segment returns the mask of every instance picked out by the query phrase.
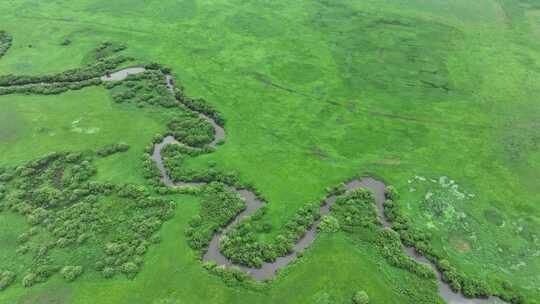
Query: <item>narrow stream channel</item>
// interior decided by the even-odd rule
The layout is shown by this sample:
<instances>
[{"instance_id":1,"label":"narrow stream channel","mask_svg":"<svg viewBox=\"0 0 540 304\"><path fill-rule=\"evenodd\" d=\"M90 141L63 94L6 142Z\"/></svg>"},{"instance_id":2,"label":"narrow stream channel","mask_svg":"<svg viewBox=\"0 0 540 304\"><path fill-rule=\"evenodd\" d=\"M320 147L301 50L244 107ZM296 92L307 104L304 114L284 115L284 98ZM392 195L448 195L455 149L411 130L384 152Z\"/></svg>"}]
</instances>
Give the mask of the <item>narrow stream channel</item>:
<instances>
[{"instance_id":1,"label":"narrow stream channel","mask_svg":"<svg viewBox=\"0 0 540 304\"><path fill-rule=\"evenodd\" d=\"M219 251L219 242L222 235L243 219L252 215L265 204L251 191L244 189L238 189L230 186L226 189L235 192L243 198L246 203L247 208L241 213L219 233L215 234L212 238L207 251L203 256L203 261L214 261L219 265L230 266L234 264ZM313 243L317 236L317 227L321 220L318 220L295 245L291 254L277 258L275 262L263 264L261 268L254 268L237 265L241 270L251 275L256 279L260 281L273 278L278 270L285 267L303 251ZM429 265L436 272L440 297L450 304L473 304L496 303L506 303L498 298L493 297L478 299L465 298L462 294L453 292L449 286L442 281L442 275L438 271L433 263L416 253L414 248L404 247L403 251L417 262ZM391 224L384 215L385 183L370 177L348 181L344 186L347 192L362 188L370 190L374 195L379 218L384 228L391 229ZM163 161L161 154L163 147L169 144L184 144L179 142L173 136L167 136L159 143L154 146L152 157L161 173L161 180L166 186L170 187L191 185L198 186L207 184L203 182L173 181L167 173ZM141 67L135 67L118 71L102 77L102 81L119 81L125 79L128 75L141 73L146 70ZM199 112L199 116L209 122L214 128L214 140L208 145L215 148L217 144L225 139L225 130L211 118ZM321 216L329 213L331 205L338 199L335 194L326 198L320 209ZM174 96L174 83L171 75L165 75L168 89Z\"/></svg>"}]
</instances>

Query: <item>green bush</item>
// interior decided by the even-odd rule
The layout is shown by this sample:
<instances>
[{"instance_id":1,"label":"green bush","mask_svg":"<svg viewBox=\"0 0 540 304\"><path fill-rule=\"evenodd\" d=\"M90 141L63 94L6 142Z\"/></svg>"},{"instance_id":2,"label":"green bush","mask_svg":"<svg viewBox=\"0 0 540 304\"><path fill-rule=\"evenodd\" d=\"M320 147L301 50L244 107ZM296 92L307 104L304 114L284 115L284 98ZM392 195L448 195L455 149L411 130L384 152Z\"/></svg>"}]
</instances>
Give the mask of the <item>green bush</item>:
<instances>
[{"instance_id":1,"label":"green bush","mask_svg":"<svg viewBox=\"0 0 540 304\"><path fill-rule=\"evenodd\" d=\"M366 227L376 225L378 224L378 218L373 195L370 191L363 189L358 189L349 193L338 196L335 203L331 207L332 214L338 219L341 229L347 231L351 231L356 227Z\"/></svg>"},{"instance_id":2,"label":"green bush","mask_svg":"<svg viewBox=\"0 0 540 304\"><path fill-rule=\"evenodd\" d=\"M90 81L111 72L124 62L128 61L128 58L121 56L105 58L91 65L81 68L67 70L61 73L50 75L35 76L19 75L13 75L11 74L0 76L0 87L20 86L31 85L38 85L38 88L43 83L51 85L56 85L55 88L66 88L71 83ZM27 89L34 88L31 86L26 86Z\"/></svg>"},{"instance_id":3,"label":"green bush","mask_svg":"<svg viewBox=\"0 0 540 304\"><path fill-rule=\"evenodd\" d=\"M239 287L252 290L261 290L265 287L262 284L253 280L251 276L243 272L237 267L233 266L228 268L222 265L218 266L215 262L204 262L203 267L213 274L220 277L224 282L227 286L234 287Z\"/></svg>"},{"instance_id":4,"label":"green bush","mask_svg":"<svg viewBox=\"0 0 540 304\"><path fill-rule=\"evenodd\" d=\"M127 48L125 45L113 43L111 42L104 42L94 50L95 61L96 60L98 60L112 56L115 53L117 53L126 49Z\"/></svg>"},{"instance_id":5,"label":"green bush","mask_svg":"<svg viewBox=\"0 0 540 304\"><path fill-rule=\"evenodd\" d=\"M319 211L318 204L310 204L298 210L294 217L287 222L281 234L277 235L275 239L268 243L259 242L255 236L256 228L260 219L266 210L266 208L261 208L250 218L245 219L228 231L220 240L220 249L223 254L235 263L252 267L261 267L263 262L273 262L278 257L292 253L295 243L303 237L307 231L319 217Z\"/></svg>"},{"instance_id":6,"label":"green bush","mask_svg":"<svg viewBox=\"0 0 540 304\"><path fill-rule=\"evenodd\" d=\"M71 90L78 90L89 86L93 86L101 84L101 77L113 71L121 64L131 59L121 56L117 56L113 57L109 55L100 57L93 64L80 68L68 70L57 74L37 76L17 75L8 74L0 77L0 95L4 95L17 93L22 94L40 94L44 95L59 94ZM0 58L11 44L11 37L4 32L0 32ZM64 40L65 43L70 40Z\"/></svg>"},{"instance_id":7,"label":"green bush","mask_svg":"<svg viewBox=\"0 0 540 304\"><path fill-rule=\"evenodd\" d=\"M319 232L334 233L340 231L340 227L338 219L331 215L326 215L324 216L323 216L320 223L317 228Z\"/></svg>"},{"instance_id":8,"label":"green bush","mask_svg":"<svg viewBox=\"0 0 540 304\"><path fill-rule=\"evenodd\" d=\"M211 142L214 137L214 128L206 120L194 115L190 116L178 117L169 122L167 126L170 132L171 132L175 139L190 146L201 147Z\"/></svg>"},{"instance_id":9,"label":"green bush","mask_svg":"<svg viewBox=\"0 0 540 304\"><path fill-rule=\"evenodd\" d=\"M352 298L352 303L355 304L369 304L369 298L366 292L364 291L356 291Z\"/></svg>"},{"instance_id":10,"label":"green bush","mask_svg":"<svg viewBox=\"0 0 540 304\"><path fill-rule=\"evenodd\" d=\"M128 145L124 143L117 143L119 144L114 144L103 148L98 150L96 152L99 156L104 157L117 153L121 152L125 152L129 150L129 145Z\"/></svg>"},{"instance_id":11,"label":"green bush","mask_svg":"<svg viewBox=\"0 0 540 304\"><path fill-rule=\"evenodd\" d=\"M68 38L64 38L60 44L62 46L66 46L71 44L73 42Z\"/></svg>"},{"instance_id":12,"label":"green bush","mask_svg":"<svg viewBox=\"0 0 540 304\"><path fill-rule=\"evenodd\" d=\"M65 280L69 282L73 281L82 274L83 270L83 267L81 266L66 266L62 268L61 273Z\"/></svg>"},{"instance_id":13,"label":"green bush","mask_svg":"<svg viewBox=\"0 0 540 304\"><path fill-rule=\"evenodd\" d=\"M10 271L0 271L0 291L4 290L5 289L11 285L15 280L15 278L16 276L14 272Z\"/></svg>"},{"instance_id":14,"label":"green bush","mask_svg":"<svg viewBox=\"0 0 540 304\"><path fill-rule=\"evenodd\" d=\"M387 186L385 189L385 198L389 200L396 201L399 199L399 195L396 189L392 186Z\"/></svg>"},{"instance_id":15,"label":"green bush","mask_svg":"<svg viewBox=\"0 0 540 304\"><path fill-rule=\"evenodd\" d=\"M36 283L37 279L37 275L33 273L28 273L30 274L25 275L22 280L22 285L25 287L30 287L34 285Z\"/></svg>"},{"instance_id":16,"label":"green bush","mask_svg":"<svg viewBox=\"0 0 540 304\"><path fill-rule=\"evenodd\" d=\"M31 248L27 245L21 245L17 247L16 252L18 254L23 255L27 253L30 249Z\"/></svg>"},{"instance_id":17,"label":"green bush","mask_svg":"<svg viewBox=\"0 0 540 304\"><path fill-rule=\"evenodd\" d=\"M113 100L118 103L132 103L141 107L150 106L156 106L176 110L180 115L190 112L188 111L181 111L180 105L168 89L165 76L161 71L153 70L146 70L144 73L130 75L125 79L118 82L108 83L104 86L110 90Z\"/></svg>"},{"instance_id":18,"label":"green bush","mask_svg":"<svg viewBox=\"0 0 540 304\"><path fill-rule=\"evenodd\" d=\"M19 237L21 244L17 250L18 254L32 254L32 263L24 265L29 272L25 280L26 287L44 281L58 271L68 280L76 279L82 269L75 266L57 267L45 264L52 262L51 248L55 248L63 254L75 247L97 246L96 254L85 256L91 265L101 260L98 270L105 276L114 276L116 266L130 278L135 274L127 263L133 263L138 268L142 265L144 255L151 244L150 239L157 234L164 221L169 220L174 213L175 204L167 200L152 196L151 190L144 186L126 185L116 186L109 183L102 183L89 180L96 172L92 162L92 153L65 153L53 153L42 158L28 162L13 169L13 178L0 186L0 191L8 197L3 205L14 212L26 217L33 226ZM35 250L30 251L30 246L25 244L31 239L40 240L43 232L50 233L54 240L39 244ZM118 199L125 198L123 205L118 203L112 213L104 199ZM58 170L63 172L61 188L54 187ZM7 173L11 170L2 168L0 172Z\"/></svg>"},{"instance_id":19,"label":"green bush","mask_svg":"<svg viewBox=\"0 0 540 304\"><path fill-rule=\"evenodd\" d=\"M121 265L121 271L129 278L134 278L139 271L139 267L135 263L131 262L127 262Z\"/></svg>"},{"instance_id":20,"label":"green bush","mask_svg":"<svg viewBox=\"0 0 540 304\"><path fill-rule=\"evenodd\" d=\"M108 278L112 278L115 274L115 269L111 267L104 267L102 271L102 273L103 277Z\"/></svg>"},{"instance_id":21,"label":"green bush","mask_svg":"<svg viewBox=\"0 0 540 304\"><path fill-rule=\"evenodd\" d=\"M12 42L12 38L8 33L4 31L0 31L0 58L6 53L11 46Z\"/></svg>"},{"instance_id":22,"label":"green bush","mask_svg":"<svg viewBox=\"0 0 540 304\"><path fill-rule=\"evenodd\" d=\"M189 226L185 233L190 245L192 248L201 250L207 246L213 235L217 230L226 226L235 216L246 208L245 204L242 200L236 193L226 190L224 184L212 183L203 188L201 208L200 214L196 216L190 221Z\"/></svg>"}]
</instances>

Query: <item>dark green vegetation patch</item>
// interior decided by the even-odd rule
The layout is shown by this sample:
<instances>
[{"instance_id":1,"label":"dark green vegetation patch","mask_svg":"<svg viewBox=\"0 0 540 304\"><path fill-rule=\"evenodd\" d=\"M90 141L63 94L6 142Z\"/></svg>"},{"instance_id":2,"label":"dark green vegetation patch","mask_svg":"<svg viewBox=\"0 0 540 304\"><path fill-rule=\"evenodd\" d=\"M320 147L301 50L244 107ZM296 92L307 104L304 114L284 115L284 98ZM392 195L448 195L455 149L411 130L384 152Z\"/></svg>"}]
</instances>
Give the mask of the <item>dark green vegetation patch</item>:
<instances>
[{"instance_id":1,"label":"dark green vegetation patch","mask_svg":"<svg viewBox=\"0 0 540 304\"><path fill-rule=\"evenodd\" d=\"M0 58L8 51L11 46L12 42L12 38L7 32L0 30Z\"/></svg>"},{"instance_id":2,"label":"dark green vegetation patch","mask_svg":"<svg viewBox=\"0 0 540 304\"><path fill-rule=\"evenodd\" d=\"M7 253L11 257L6 266L22 280L22 284L27 287L46 280L55 273L60 272L68 281L72 281L82 273L83 269L101 272L104 277L111 277L118 273L122 273L129 277L136 275L143 263L144 255L151 244L160 240L155 235L164 221L172 216L175 205L166 200L155 197L144 187L132 185L117 185L89 181L96 171L92 163L92 155L77 153L53 153L44 158L13 168L5 167L0 169L2 173L0 177L2 181L0 210L6 213L12 213L24 216L29 226L27 230L21 233L13 240L17 245L15 252Z\"/></svg>"}]
</instances>

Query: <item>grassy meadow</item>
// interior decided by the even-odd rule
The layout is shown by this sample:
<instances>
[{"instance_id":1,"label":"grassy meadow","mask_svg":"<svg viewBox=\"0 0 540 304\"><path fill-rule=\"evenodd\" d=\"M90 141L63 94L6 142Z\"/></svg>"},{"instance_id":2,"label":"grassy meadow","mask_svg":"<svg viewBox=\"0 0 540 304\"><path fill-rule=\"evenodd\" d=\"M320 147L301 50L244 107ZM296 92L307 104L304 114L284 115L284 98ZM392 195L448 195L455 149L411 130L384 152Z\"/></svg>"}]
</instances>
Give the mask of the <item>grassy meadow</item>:
<instances>
[{"instance_id":1,"label":"grassy meadow","mask_svg":"<svg viewBox=\"0 0 540 304\"><path fill-rule=\"evenodd\" d=\"M37 75L56 73L86 64L93 49L105 40L126 45L125 54L141 62L158 62L172 68L175 79L185 87L188 96L203 97L225 117L226 142L214 152L188 160L186 166L197 170L216 169L236 172L242 181L253 185L270 202L264 221L273 228L266 237L273 236L301 206L323 198L326 188L358 175L374 175L399 189L404 212L415 228L432 235L432 245L461 272L499 288L499 280L510 281L530 303L540 303L540 97L540 2L536 0L421 1L417 0L327 0L305 1L174 0L154 1L132 0L87 0L65 1L10 0L0 2L0 27L13 37L12 47L0 59L0 74ZM345 233L320 236L306 254L261 292L229 287L202 268L183 233L191 217L197 213L198 201L195 196L177 196L176 215L161 228L162 241L147 253L144 268L133 281L120 276L108 280L89 272L71 284L57 277L28 289L16 284L0 293L0 303L348 303L355 290L364 289L374 303L418 303L417 293L437 293L435 284L389 265L370 246ZM128 152L97 160L95 180L117 183L144 183L140 156L155 134L166 130L161 121L171 113L112 102L109 92L100 86L50 96L24 95L0 96L0 165L16 165L56 151L83 151L121 142L131 145ZM26 224L24 219L5 212L0 213L0 271L13 257L14 242Z\"/></svg>"}]
</instances>

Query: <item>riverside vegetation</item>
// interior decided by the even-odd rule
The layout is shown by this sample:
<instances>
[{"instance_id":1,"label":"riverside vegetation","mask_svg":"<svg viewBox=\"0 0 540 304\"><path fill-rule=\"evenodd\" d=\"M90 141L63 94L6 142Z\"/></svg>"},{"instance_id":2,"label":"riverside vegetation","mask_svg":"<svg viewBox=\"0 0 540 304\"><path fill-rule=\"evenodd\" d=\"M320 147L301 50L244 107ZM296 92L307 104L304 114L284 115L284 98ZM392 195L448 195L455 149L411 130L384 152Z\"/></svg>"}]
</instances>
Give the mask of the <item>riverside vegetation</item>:
<instances>
[{"instance_id":1,"label":"riverside vegetation","mask_svg":"<svg viewBox=\"0 0 540 304\"><path fill-rule=\"evenodd\" d=\"M271 4L179 1L162 3L155 11L162 23L145 14L150 4L134 1L128 8L94 0L83 0L64 5L46 2L30 10L20 1L0 4L7 17L0 21L1 76L0 97L0 164L3 176L0 221L2 225L0 257L0 302L34 302L38 299L79 303L176 303L236 303L240 302L341 303L439 303L435 273L403 254L402 245L410 246L433 263L452 289L471 297L495 295L511 303L538 303L538 181L536 105L538 66L538 6L534 1L424 2L323 1L288 3L285 15L281 0ZM320 220L317 241L269 283L257 283L239 269L199 262L211 237L246 207L241 198L229 187L253 189L267 204L254 214L222 233L221 252L236 264L255 267L284 255L314 221ZM397 187L388 190L384 211L392 229L381 226L371 195L361 190L348 193L324 188L357 175L378 176ZM153 146L171 135L181 144L167 144L162 151L165 168L173 180L199 182L178 188L165 186L152 158ZM128 66L145 67L146 71L119 81L104 81L102 77ZM317 210L322 196L340 194L330 213L319 219ZM199 113L227 129L226 145L212 145L215 130ZM185 82L188 92L176 82L171 95L168 74ZM102 44L92 51L87 51L104 40L123 41ZM208 96L210 102L188 95ZM135 27L132 16L141 16ZM166 62L168 67L147 62Z\"/></svg>"},{"instance_id":2,"label":"riverside vegetation","mask_svg":"<svg viewBox=\"0 0 540 304\"><path fill-rule=\"evenodd\" d=\"M56 152L22 165L2 168L2 211L26 217L29 228L17 237L15 253L21 257L7 266L15 271L7 270L2 273L3 290L18 280L26 288L45 282L53 275L59 274L68 282L74 281L85 272L100 272L103 278L113 278L117 273L133 279L144 265L144 256L150 246L160 242L158 232L163 223L172 217L176 206L175 202L159 197L177 193L201 194L201 214L193 217L185 233L191 247L200 250L207 247L212 236L245 208L245 204L237 194L227 189L224 184L242 186L235 175L218 172L197 174L182 171L182 159L213 151L207 146L214 138L214 128L190 109L197 109L223 122L218 113L201 100L195 102L177 89L168 86L170 81L166 76L169 70L157 64L145 65L147 71L137 75L128 75L125 80L105 84L116 104L133 103L140 107L154 107L167 109L175 115L166 125L168 131L154 140L172 135L186 145L167 145L164 150L166 166L172 173L177 172L176 179L212 182L200 190L191 188L164 188L150 153L153 149L146 148L143 164L148 186L129 184L119 185L107 182L103 183L91 180L97 170L92 164L95 158L104 158L129 151L129 145L122 143L108 145L95 151L77 152ZM270 245L258 244L252 235L252 225L256 227L265 214L265 207L233 228L220 242L221 249L234 263L260 267L263 261L272 261L291 252L293 245L300 239L319 217L318 208L316 204L301 208L282 233ZM10 75L3 77L4 93L57 94L81 88L71 84L93 79L93 84L102 84L93 68L73 70L52 76L31 77ZM221 277L228 285L260 290L264 286L254 282L248 275L234 268L225 269L208 263L203 266L212 273ZM321 232L337 232L340 226L335 217L325 217L320 228ZM418 299L427 303L440 301L435 293L425 292ZM107 56L96 56L96 66L103 62L124 62L112 60ZM41 91L39 87L55 82L57 90ZM368 206L374 208L372 199L365 190L359 197L369 201ZM364 294L355 294L352 301L365 301ZM433 272L429 272L420 277L433 280ZM107 74L112 72L110 68L95 68ZM94 51L98 54L109 44L105 44ZM372 224L376 223L376 215L372 212ZM17 89L31 83L31 88ZM402 257L401 250L393 253ZM353 225L348 215L348 223ZM13 87L18 91L9 91ZM263 231L270 228L263 226ZM353 201L357 196L353 193Z\"/></svg>"},{"instance_id":3,"label":"riverside vegetation","mask_svg":"<svg viewBox=\"0 0 540 304\"><path fill-rule=\"evenodd\" d=\"M83 273L84 267L80 265L58 266L48 253L54 248L83 247L92 236L102 249L102 253L86 257L84 264L93 263L95 270L102 272L103 277L110 278L119 272L133 279L142 265L151 239L154 244L160 241L155 234L165 220L171 218L175 204L151 196L151 192L159 194L185 190L181 188L163 188L162 181L164 177L157 171L150 153L153 149L147 149L144 166L152 191L143 186L129 185L119 186L109 183L88 182L97 170L91 166L91 157L84 158L82 154L50 154L44 158L15 168L3 168L1 178L6 185L1 194L7 198L4 208L27 217L28 223L34 227L18 236L16 253L33 255L31 264L23 266L25 274L21 281L24 288L43 282L58 272L70 283ZM138 75L127 75L125 80L107 83L105 87L110 90L116 103L136 103L138 107L153 106L175 111L174 119L167 123L168 132L164 135L173 136L181 144L165 146L166 169L182 169L182 159L213 151L205 147L213 140L215 130L208 122L192 112L190 108L200 109L219 117L212 108L193 105L203 105L204 101L193 103L176 88L168 75L170 70L157 64L150 64ZM314 204L300 209L292 220L285 225L286 229L269 244L257 242L254 232L269 232L270 227L257 223L264 218L266 208L261 209L226 232L220 240L220 249L226 257L236 264L260 268L263 262L275 262L277 258L292 253L294 244L300 240L319 217L318 205ZM213 235L236 217L246 207L238 195L225 188L224 183L239 185L236 176L217 173L197 175L183 173L175 176L176 180L213 182L203 189L202 213L193 217L185 234L193 249L206 249ZM331 207L335 216L325 216L318 227L320 233L335 233L341 229L350 233L360 226L366 228L380 226L373 197L368 190L356 190L338 197ZM434 280L435 276L431 269L403 255L400 241L391 230L383 230L373 243L392 266L404 269L426 279ZM97 77L82 68L50 77L33 77L7 76L4 82L8 88L28 84L39 86L54 82L66 90L78 90L69 83ZM446 260L437 264L454 290L471 297L484 297L493 294L476 282L459 278ZM236 269L218 268L214 262L204 264L206 269L223 278L227 285L262 288L253 282L249 282L249 276ZM392 201L398 198L392 187L385 192L389 200L384 204L390 211L392 221L401 223L394 229L403 233L403 221ZM127 209L110 213L118 203L98 204L100 195L115 196L133 201L135 205L123 204ZM129 149L128 144L118 143L96 150L95 156L106 157ZM52 239L38 237L38 244L31 244L30 239L38 234L40 226L52 234ZM7 270L3 275L3 289L13 283L16 273ZM422 237L416 237L417 243L410 242L406 231L401 237L422 252ZM438 298L423 292L419 301L429 303L438 302ZM501 296L515 303L523 303L523 299L512 294ZM364 294L355 293L353 302L366 301ZM121 217L114 226L114 218L104 219L106 213ZM112 44L105 44L96 49L96 55ZM107 61L109 56L96 56L97 61ZM61 90L41 94L58 94L65 91ZM103 235L113 235L117 237L107 240ZM34 94L40 90L19 91ZM337 188L332 192L343 193L343 189ZM130 214L126 211L135 209L137 213ZM14 177L19 175L25 179L18 180ZM119 229L110 231L104 227ZM105 70L106 76L112 72ZM65 165L73 163L73 168ZM126 47L115 49L121 51ZM8 189L15 188L12 193Z\"/></svg>"},{"instance_id":4,"label":"riverside vegetation","mask_svg":"<svg viewBox=\"0 0 540 304\"><path fill-rule=\"evenodd\" d=\"M0 58L6 53L11 46L12 40L12 38L8 33L4 31L0 31Z\"/></svg>"}]
</instances>

